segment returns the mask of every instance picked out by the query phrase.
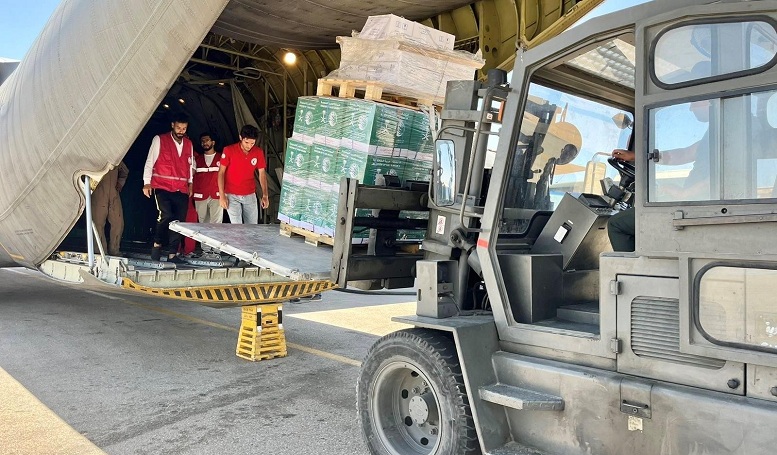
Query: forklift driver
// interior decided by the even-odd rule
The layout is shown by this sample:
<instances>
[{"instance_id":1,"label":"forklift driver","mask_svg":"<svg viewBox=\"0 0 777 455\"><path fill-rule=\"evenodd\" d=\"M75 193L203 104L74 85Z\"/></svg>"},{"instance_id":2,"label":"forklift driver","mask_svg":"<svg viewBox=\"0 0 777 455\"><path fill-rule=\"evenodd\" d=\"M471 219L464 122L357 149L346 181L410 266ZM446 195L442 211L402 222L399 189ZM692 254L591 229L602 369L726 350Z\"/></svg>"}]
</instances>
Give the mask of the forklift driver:
<instances>
[{"instance_id":1,"label":"forklift driver","mask_svg":"<svg viewBox=\"0 0 777 455\"><path fill-rule=\"evenodd\" d=\"M610 217L608 221L608 234L610 242L614 251L619 252L633 252L635 249L635 216L634 207L629 207L628 209L621 211ZM615 149L612 153L612 157L618 160L633 163L635 160L635 152L621 149Z\"/></svg>"},{"instance_id":2,"label":"forklift driver","mask_svg":"<svg viewBox=\"0 0 777 455\"><path fill-rule=\"evenodd\" d=\"M657 192L662 196L675 200L704 200L710 198L710 145L709 128L701 139L688 146L661 152L659 158L660 165L681 165L693 162L693 167L686 178L682 186L663 184ZM631 207L612 216L608 222L608 235L614 251L621 252L633 252L635 248L635 209ZM709 100L701 100L689 103L689 109L698 121L709 124L711 106ZM691 72L697 79L709 76L710 62L699 62L693 68ZM621 149L617 149L612 152L612 157L620 161L635 162L635 152Z\"/></svg>"}]
</instances>

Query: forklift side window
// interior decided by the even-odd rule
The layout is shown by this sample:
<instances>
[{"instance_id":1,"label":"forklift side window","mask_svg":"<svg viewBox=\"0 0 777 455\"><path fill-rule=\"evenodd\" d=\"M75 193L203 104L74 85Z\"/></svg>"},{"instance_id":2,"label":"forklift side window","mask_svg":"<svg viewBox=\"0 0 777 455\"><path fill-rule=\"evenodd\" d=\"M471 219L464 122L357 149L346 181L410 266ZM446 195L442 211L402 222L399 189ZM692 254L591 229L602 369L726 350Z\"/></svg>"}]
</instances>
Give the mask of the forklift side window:
<instances>
[{"instance_id":1,"label":"forklift side window","mask_svg":"<svg viewBox=\"0 0 777 455\"><path fill-rule=\"evenodd\" d=\"M771 199L777 197L777 139L777 130L770 122L770 105L777 96L775 90L732 97L704 99L653 109L649 111L650 132L649 150L658 151L658 157L650 161L648 181L648 201L653 202L696 201L735 201Z\"/></svg>"},{"instance_id":2,"label":"forklift side window","mask_svg":"<svg viewBox=\"0 0 777 455\"><path fill-rule=\"evenodd\" d=\"M536 210L554 210L566 192L602 194L600 180L605 177L617 178L617 172L605 163L614 148L627 148L632 131L612 119L629 118L628 124L633 123L633 115L629 112L562 91L531 83L511 163L500 232L512 234L524 234L528 228L531 215Z\"/></svg>"},{"instance_id":3,"label":"forklift side window","mask_svg":"<svg viewBox=\"0 0 777 455\"><path fill-rule=\"evenodd\" d=\"M709 81L726 79L764 71L773 66L777 58L777 33L774 20L764 17L759 17L752 21L729 20L712 23L689 23L666 30L658 35L652 53L651 77L656 85L663 88L678 88L690 85L698 81ZM699 63L703 63L704 71L700 71ZM715 61L716 65L709 65L709 61Z\"/></svg>"},{"instance_id":4,"label":"forklift side window","mask_svg":"<svg viewBox=\"0 0 777 455\"><path fill-rule=\"evenodd\" d=\"M702 334L714 344L752 348L756 346L761 350L777 353L777 308L774 304L773 291L773 284L777 279L777 270L763 268L722 266L718 265L702 270L698 279L698 299L696 303L696 323Z\"/></svg>"}]
</instances>

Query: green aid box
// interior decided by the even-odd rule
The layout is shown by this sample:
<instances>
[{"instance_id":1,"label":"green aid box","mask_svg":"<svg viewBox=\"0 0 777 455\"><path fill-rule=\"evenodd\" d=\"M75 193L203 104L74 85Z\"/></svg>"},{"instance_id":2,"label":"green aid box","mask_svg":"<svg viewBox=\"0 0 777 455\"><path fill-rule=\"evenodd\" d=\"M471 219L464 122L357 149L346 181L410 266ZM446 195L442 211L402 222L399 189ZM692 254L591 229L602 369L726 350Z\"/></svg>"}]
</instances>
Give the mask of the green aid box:
<instances>
[{"instance_id":1,"label":"green aid box","mask_svg":"<svg viewBox=\"0 0 777 455\"><path fill-rule=\"evenodd\" d=\"M394 148L399 118L398 108L377 102L350 98L347 102L346 112L347 122L343 131L343 138L355 142L383 147Z\"/></svg>"},{"instance_id":2,"label":"green aid box","mask_svg":"<svg viewBox=\"0 0 777 455\"><path fill-rule=\"evenodd\" d=\"M312 224L312 231L317 232L318 231L317 227L322 227L327 216L327 209L328 203L327 192L321 191L321 188L307 188L308 196L308 212L303 215L303 219L311 224Z\"/></svg>"},{"instance_id":3,"label":"green aid box","mask_svg":"<svg viewBox=\"0 0 777 455\"><path fill-rule=\"evenodd\" d=\"M299 97L297 101L292 138L300 140L308 140L309 142L313 140L321 123L321 116L319 102L319 97Z\"/></svg>"},{"instance_id":4,"label":"green aid box","mask_svg":"<svg viewBox=\"0 0 777 455\"><path fill-rule=\"evenodd\" d=\"M384 176L394 176L400 179L401 182L406 162L405 158L401 157L389 157L377 155L369 155L368 154L362 183L369 185L385 185Z\"/></svg>"},{"instance_id":5,"label":"green aid box","mask_svg":"<svg viewBox=\"0 0 777 455\"><path fill-rule=\"evenodd\" d=\"M403 183L409 180L424 181L430 181L433 164L431 160L432 156L427 154L417 153L412 157L407 159L402 173Z\"/></svg>"},{"instance_id":6,"label":"green aid box","mask_svg":"<svg viewBox=\"0 0 777 455\"><path fill-rule=\"evenodd\" d=\"M403 229L397 231L397 240L419 241L424 239L426 231L425 229ZM400 219L405 219L428 220L429 212L421 211L401 211L399 215Z\"/></svg>"},{"instance_id":7,"label":"green aid box","mask_svg":"<svg viewBox=\"0 0 777 455\"><path fill-rule=\"evenodd\" d=\"M347 108L349 100L335 97L319 97L319 105L320 123L315 134L315 138L316 142L335 147L339 146L343 133L348 123Z\"/></svg>"},{"instance_id":8,"label":"green aid box","mask_svg":"<svg viewBox=\"0 0 777 455\"><path fill-rule=\"evenodd\" d=\"M288 174L299 180L302 185L307 180L309 173L309 165L312 146L298 140L290 139L287 143L286 153L284 167L284 175Z\"/></svg>"},{"instance_id":9,"label":"green aid box","mask_svg":"<svg viewBox=\"0 0 777 455\"><path fill-rule=\"evenodd\" d=\"M417 112L411 109L399 107L397 107L397 126L393 148L395 149L404 150L409 149L412 143L412 132L415 126L416 116Z\"/></svg>"},{"instance_id":10,"label":"green aid box","mask_svg":"<svg viewBox=\"0 0 777 455\"><path fill-rule=\"evenodd\" d=\"M339 190L330 190L328 191L322 190L321 193L323 201L322 206L322 212L321 223L314 227L314 232L334 237L336 226Z\"/></svg>"},{"instance_id":11,"label":"green aid box","mask_svg":"<svg viewBox=\"0 0 777 455\"><path fill-rule=\"evenodd\" d=\"M311 151L309 169L310 174L308 179L315 178L319 180L324 186L330 186L339 182L340 177L338 174L337 163L339 148L316 143L312 147Z\"/></svg>"},{"instance_id":12,"label":"green aid box","mask_svg":"<svg viewBox=\"0 0 777 455\"><path fill-rule=\"evenodd\" d=\"M411 133L410 145L408 148L415 151L429 151L428 147L430 143L432 147L432 152L434 147L432 133L430 127L430 120L428 114L421 112L415 112L413 125Z\"/></svg>"},{"instance_id":13,"label":"green aid box","mask_svg":"<svg viewBox=\"0 0 777 455\"><path fill-rule=\"evenodd\" d=\"M301 214L301 210L300 199L304 196L303 192L305 187L294 182L289 177L288 179L285 174L282 183L280 201L278 211L278 219L283 222L299 227L302 219Z\"/></svg>"},{"instance_id":14,"label":"green aid box","mask_svg":"<svg viewBox=\"0 0 777 455\"><path fill-rule=\"evenodd\" d=\"M369 155L352 149L340 148L339 151L336 168L338 175L338 181L343 177L358 179L360 183L364 183L364 177L367 164L367 159Z\"/></svg>"}]
</instances>

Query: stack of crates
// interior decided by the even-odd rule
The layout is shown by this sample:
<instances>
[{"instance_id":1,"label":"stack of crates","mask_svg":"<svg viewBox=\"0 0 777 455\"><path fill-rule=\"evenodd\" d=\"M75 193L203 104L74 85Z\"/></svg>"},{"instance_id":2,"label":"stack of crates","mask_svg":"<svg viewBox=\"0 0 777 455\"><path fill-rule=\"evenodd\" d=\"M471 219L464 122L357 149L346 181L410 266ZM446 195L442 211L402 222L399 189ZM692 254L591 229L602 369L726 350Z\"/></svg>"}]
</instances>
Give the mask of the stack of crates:
<instances>
[{"instance_id":1,"label":"stack of crates","mask_svg":"<svg viewBox=\"0 0 777 455\"><path fill-rule=\"evenodd\" d=\"M318 97L299 97L292 138L288 141L279 212L280 221L315 233L334 236L340 180L344 177L354 178L367 185L382 185L385 175L397 176L403 185L409 180L430 181L434 145L427 115L416 110L369 100L322 96ZM399 231L398 240L423 238L423 231ZM369 231L354 232L354 241L358 243L369 237ZM402 212L401 217L413 218L426 217L426 212ZM358 216L369 216L372 212L366 211Z\"/></svg>"}]
</instances>

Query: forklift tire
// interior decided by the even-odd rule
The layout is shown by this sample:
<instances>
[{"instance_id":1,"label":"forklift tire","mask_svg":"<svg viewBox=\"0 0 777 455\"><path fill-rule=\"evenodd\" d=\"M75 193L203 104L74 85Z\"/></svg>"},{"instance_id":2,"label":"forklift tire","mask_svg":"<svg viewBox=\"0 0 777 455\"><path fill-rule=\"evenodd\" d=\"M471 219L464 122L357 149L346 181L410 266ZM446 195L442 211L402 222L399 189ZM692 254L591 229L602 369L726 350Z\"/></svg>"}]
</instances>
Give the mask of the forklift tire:
<instances>
[{"instance_id":1,"label":"forklift tire","mask_svg":"<svg viewBox=\"0 0 777 455\"><path fill-rule=\"evenodd\" d=\"M357 385L357 406L363 435L371 455L473 455L481 453L455 345L450 334L426 329L414 328L394 332L378 340L371 348L362 366Z\"/></svg>"}]
</instances>

